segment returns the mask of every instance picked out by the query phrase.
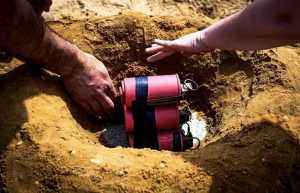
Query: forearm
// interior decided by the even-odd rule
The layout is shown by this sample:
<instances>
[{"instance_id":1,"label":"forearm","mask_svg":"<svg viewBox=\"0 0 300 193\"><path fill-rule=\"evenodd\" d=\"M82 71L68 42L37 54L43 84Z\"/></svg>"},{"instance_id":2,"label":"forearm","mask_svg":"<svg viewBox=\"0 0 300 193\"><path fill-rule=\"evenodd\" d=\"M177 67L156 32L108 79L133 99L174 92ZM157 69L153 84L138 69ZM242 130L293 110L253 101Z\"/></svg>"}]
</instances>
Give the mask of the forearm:
<instances>
[{"instance_id":1,"label":"forearm","mask_svg":"<svg viewBox=\"0 0 300 193\"><path fill-rule=\"evenodd\" d=\"M204 30L202 40L201 40L204 45L211 48L217 48L227 50L254 50L263 49L286 45L294 43L300 40L300 13L298 9L300 2L296 0L256 0L256 1L239 12L216 23Z\"/></svg>"},{"instance_id":2,"label":"forearm","mask_svg":"<svg viewBox=\"0 0 300 193\"><path fill-rule=\"evenodd\" d=\"M30 4L23 0L8 0L0 2L1 9L0 16L0 47L17 57L26 61L28 61L41 66L61 75L68 75L75 67L79 67L81 63L80 60L80 50L76 47L56 34L47 27L40 17L35 13Z\"/></svg>"}]
</instances>

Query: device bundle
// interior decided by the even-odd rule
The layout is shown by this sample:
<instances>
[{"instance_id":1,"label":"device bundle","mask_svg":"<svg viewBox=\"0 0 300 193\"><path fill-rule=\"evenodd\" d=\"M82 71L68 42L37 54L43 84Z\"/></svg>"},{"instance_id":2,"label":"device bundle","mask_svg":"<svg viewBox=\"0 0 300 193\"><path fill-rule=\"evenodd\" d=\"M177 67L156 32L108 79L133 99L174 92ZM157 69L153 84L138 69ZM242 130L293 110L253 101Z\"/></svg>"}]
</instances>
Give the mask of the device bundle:
<instances>
[{"instance_id":1,"label":"device bundle","mask_svg":"<svg viewBox=\"0 0 300 193\"><path fill-rule=\"evenodd\" d=\"M185 99L191 95L191 91L197 90L198 86L193 80L186 80L181 82L177 74L173 75L155 76L131 78L126 78L121 82L121 86L119 89L123 112L124 112L125 128L126 132L128 135L130 147L139 148L148 148L162 150L184 151L192 147L194 138L189 130L186 134L180 129L182 125L191 119L191 113L187 107L179 111L178 106L180 100Z\"/></svg>"}]
</instances>

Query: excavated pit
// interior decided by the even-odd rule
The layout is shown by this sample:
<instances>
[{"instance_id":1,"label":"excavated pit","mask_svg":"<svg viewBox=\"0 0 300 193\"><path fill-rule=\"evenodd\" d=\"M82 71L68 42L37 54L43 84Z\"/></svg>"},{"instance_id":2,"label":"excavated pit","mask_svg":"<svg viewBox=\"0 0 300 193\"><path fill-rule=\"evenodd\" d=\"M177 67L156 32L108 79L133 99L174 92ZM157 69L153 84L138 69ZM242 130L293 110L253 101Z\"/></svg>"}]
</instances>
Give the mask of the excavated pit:
<instances>
[{"instance_id":1,"label":"excavated pit","mask_svg":"<svg viewBox=\"0 0 300 193\"><path fill-rule=\"evenodd\" d=\"M0 52L0 176L0 191L6 192L68 192L227 192L299 192L300 162L299 131L300 93L299 79L300 71L299 48L283 47L269 50L246 52L217 50L211 53L205 53L186 58L177 54L152 64L146 62L145 48L150 46L155 38L171 40L207 27L214 22L206 17L199 18L158 16L151 16L138 13L126 13L115 16L103 17L96 20L74 20L70 18L48 23L51 28L86 52L94 55L105 64L111 76L114 86L118 88L122 79L126 77L160 75L177 73L181 79L192 78L200 85L199 91L188 101L181 103L181 107L188 105L199 119L206 119L208 135L201 141L200 149L179 153L146 149L137 149L116 147L111 149L101 134L110 122L89 116L69 97L57 75L31 64L27 64Z\"/></svg>"}]
</instances>

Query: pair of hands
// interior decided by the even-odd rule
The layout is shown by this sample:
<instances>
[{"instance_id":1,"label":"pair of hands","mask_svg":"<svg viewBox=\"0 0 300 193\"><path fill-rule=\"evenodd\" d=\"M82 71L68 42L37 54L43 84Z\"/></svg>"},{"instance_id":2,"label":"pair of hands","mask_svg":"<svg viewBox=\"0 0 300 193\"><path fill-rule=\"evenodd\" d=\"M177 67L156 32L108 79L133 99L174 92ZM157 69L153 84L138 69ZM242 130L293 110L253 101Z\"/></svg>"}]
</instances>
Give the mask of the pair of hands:
<instances>
[{"instance_id":1,"label":"pair of hands","mask_svg":"<svg viewBox=\"0 0 300 193\"><path fill-rule=\"evenodd\" d=\"M86 67L82 70L76 71L70 75L61 78L67 90L78 104L90 114L103 117L104 118L113 118L114 112L114 104L117 95L114 87L112 83L107 70L103 64L93 56L85 53L83 53L83 66ZM184 36L176 40L172 41L155 40L155 44L150 48L146 48L146 52L151 54L156 53L148 58L147 57L148 62L154 62L170 55L176 52L180 52L184 56L190 56L197 53L212 51L213 49L209 48L202 43L202 31Z\"/></svg>"},{"instance_id":2,"label":"pair of hands","mask_svg":"<svg viewBox=\"0 0 300 193\"><path fill-rule=\"evenodd\" d=\"M112 118L114 114L114 102L116 98L116 92L110 78L107 70L103 64L93 56L88 54L84 54L83 64L86 68L83 70L76 71L69 76L61 77L67 90L76 102L89 113L96 116L108 117ZM171 55L176 52L180 52L184 56L191 56L197 53L212 51L213 49L204 45L202 40L203 36L203 31L199 31L182 37L176 40L172 41L155 40L155 44L151 48L147 48L146 52L150 54L156 53L148 58L147 57L148 62L154 62Z\"/></svg>"},{"instance_id":3,"label":"pair of hands","mask_svg":"<svg viewBox=\"0 0 300 193\"><path fill-rule=\"evenodd\" d=\"M114 105L117 95L114 87L112 83L107 70L103 64L92 55L81 52L83 69L75 70L71 73L61 77L66 89L75 101L86 111L90 114L104 118L114 118ZM153 55L147 58L147 62L154 62L171 55L176 52L180 52L184 56L190 56L197 53L211 51L212 49L205 46L202 41L203 32L201 31L195 33L189 34L173 41L169 41L155 40L155 44L153 44L151 48L147 48L146 52ZM26 0L30 3L37 14L41 15L43 11L49 12L50 8L52 4L52 0Z\"/></svg>"}]
</instances>

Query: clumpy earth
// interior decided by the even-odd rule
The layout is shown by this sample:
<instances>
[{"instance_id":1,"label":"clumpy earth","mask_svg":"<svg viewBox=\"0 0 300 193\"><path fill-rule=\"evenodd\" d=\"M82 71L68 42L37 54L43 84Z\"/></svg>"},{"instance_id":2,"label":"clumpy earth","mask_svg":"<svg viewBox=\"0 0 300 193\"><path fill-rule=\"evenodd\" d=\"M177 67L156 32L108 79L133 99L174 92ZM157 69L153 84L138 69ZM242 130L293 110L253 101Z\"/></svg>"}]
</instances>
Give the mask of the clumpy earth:
<instances>
[{"instance_id":1,"label":"clumpy earth","mask_svg":"<svg viewBox=\"0 0 300 193\"><path fill-rule=\"evenodd\" d=\"M17 60L4 52L0 53L0 192L300 192L300 148L299 144L300 134L300 61L299 56L300 50L296 47L282 47L268 50L247 52L214 50L214 52L200 54L187 58L177 54L152 64L146 62L145 48L150 46L155 38L172 40L186 34L201 30L211 25L214 21L204 16L199 18L144 15L140 13L128 12L115 16L103 17L93 20L78 20L67 18L48 24L52 29L87 52L93 54L106 65L116 88L120 85L120 80L126 77L171 74L178 73L181 79L193 78L201 86L196 94L187 102L182 102L181 106L190 105L191 110L208 123L208 134L202 141L199 149L179 153L146 149L138 149L115 147L108 147L101 133L110 122L86 115L69 96L57 75L33 65Z\"/></svg>"},{"instance_id":2,"label":"clumpy earth","mask_svg":"<svg viewBox=\"0 0 300 193\"><path fill-rule=\"evenodd\" d=\"M61 0L57 1L54 1L50 11L60 18L70 15L77 18L87 18L92 19L97 18L100 16L116 15L120 12L129 12L133 11L142 12L148 14L173 15L181 15L195 17L203 16L204 15L214 19L219 19L224 18L230 15L243 8L255 0Z\"/></svg>"}]
</instances>

